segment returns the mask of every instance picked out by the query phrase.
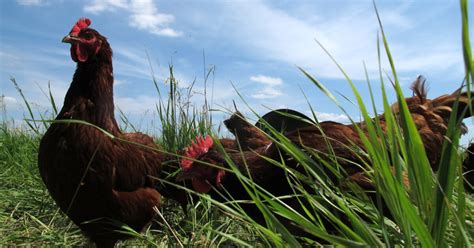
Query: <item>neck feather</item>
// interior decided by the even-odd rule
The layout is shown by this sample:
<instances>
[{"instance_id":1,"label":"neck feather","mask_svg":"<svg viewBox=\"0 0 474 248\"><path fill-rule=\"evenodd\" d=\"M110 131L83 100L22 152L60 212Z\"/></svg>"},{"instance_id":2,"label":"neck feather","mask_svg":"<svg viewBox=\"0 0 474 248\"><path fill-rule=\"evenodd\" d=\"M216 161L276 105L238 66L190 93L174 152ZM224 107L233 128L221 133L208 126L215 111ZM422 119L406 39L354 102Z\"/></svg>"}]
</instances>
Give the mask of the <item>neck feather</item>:
<instances>
[{"instance_id":1,"label":"neck feather","mask_svg":"<svg viewBox=\"0 0 474 248\"><path fill-rule=\"evenodd\" d=\"M113 69L111 59L105 59L95 58L84 63L79 62L71 84L65 99L63 108L57 119L65 119L67 118L83 120L100 127L114 134L119 134L120 132L114 116L113 85Z\"/></svg>"}]
</instances>

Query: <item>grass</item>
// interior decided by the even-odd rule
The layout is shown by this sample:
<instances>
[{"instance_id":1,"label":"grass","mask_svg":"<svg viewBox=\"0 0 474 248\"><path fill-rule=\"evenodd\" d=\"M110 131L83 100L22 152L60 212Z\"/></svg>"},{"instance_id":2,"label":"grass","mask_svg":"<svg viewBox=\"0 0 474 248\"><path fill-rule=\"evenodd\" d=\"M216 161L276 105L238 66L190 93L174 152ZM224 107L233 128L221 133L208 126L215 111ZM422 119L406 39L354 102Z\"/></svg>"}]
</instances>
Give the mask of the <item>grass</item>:
<instances>
[{"instance_id":1,"label":"grass","mask_svg":"<svg viewBox=\"0 0 474 248\"><path fill-rule=\"evenodd\" d=\"M474 197L465 193L460 175L461 156L459 150L459 131L453 118L449 122L447 137L450 142L445 142L438 173L431 171L420 137L409 114L397 77L396 64L392 59L388 42L379 19L381 33L378 42L381 93L383 98L383 108L388 128L384 135L380 126L380 120L371 121L368 111L378 112L373 100L373 93L371 89L372 102L364 103L353 82L334 59L335 66L339 67L351 88L367 127L367 132L359 131L366 152L358 151L368 162L361 165L375 184L377 201L373 202L358 186L350 185L351 190L332 184L321 167L330 168L335 177L342 179L343 175L333 154L323 157L311 150L304 151L293 144L283 135L268 127L272 138L284 152L291 155L304 169L304 173L287 168L283 161L272 160L273 165L285 169L294 194L286 197L298 197L303 204L304 212L296 212L278 198L256 185L234 166L230 168L237 176L265 217L268 226L261 226L244 213L232 199L225 203L216 201L207 196L201 196L200 201L188 206L186 218L178 205L164 198L160 211L167 223L158 218L144 234L135 234L137 239L126 241L124 245L171 247L211 247L223 245L269 247L315 245L315 240L295 238L279 220L286 217L323 242L346 246L381 246L472 247L474 231ZM67 217L61 213L49 196L39 176L36 158L40 137L49 123L28 121L29 130L15 130L2 123L0 129L0 246L18 245L39 246L80 246L89 245L87 241ZM155 139L166 151L175 152L183 148L198 135L215 133L209 112L210 108L207 100L203 106L197 107L190 104L192 88L180 89L173 75L171 66L167 92L160 91L159 82L153 79L158 95L157 110L161 125L160 136ZM462 0L461 4L466 81L468 91L474 76L468 30L467 1ZM400 116L395 117L389 104L384 83L388 76L392 82L400 105ZM337 105L341 106L335 98L316 77L301 69L302 73ZM51 119L50 115L36 117L15 81L11 80L17 87L28 108L28 119ZM381 67L382 56L390 61L390 74L384 78ZM134 126L122 112L120 118L124 126L134 130ZM393 218L386 218L381 205L383 199ZM408 175L410 187L405 187L402 182L402 172ZM204 73L205 85L213 72L211 68ZM53 112L57 112L56 104L50 94ZM336 231L328 234L328 226ZM372 85L367 76L367 84ZM388 154L401 154L394 157Z\"/></svg>"},{"instance_id":2,"label":"grass","mask_svg":"<svg viewBox=\"0 0 474 248\"><path fill-rule=\"evenodd\" d=\"M45 188L41 179L37 168L36 157L40 136L17 130L10 130L3 124L0 129L0 186L0 219L0 244L8 244L25 245L34 244L39 246L44 244L53 245L76 245L83 244L85 240L82 235L72 222L69 221L58 209Z\"/></svg>"},{"instance_id":3,"label":"grass","mask_svg":"<svg viewBox=\"0 0 474 248\"><path fill-rule=\"evenodd\" d=\"M84 238L80 231L59 209L49 195L39 175L37 167L37 150L41 136L21 130L10 130L3 124L0 129L0 246L8 245L49 246L83 246L88 244L88 240ZM231 230L236 235L248 236L248 242L253 242L254 236L250 227L246 226L223 214L208 201L204 200L195 206L189 207L189 217L185 219L181 208L175 203L165 199L161 211L172 228L176 230L181 241L192 247L208 247L212 244L225 243L228 239L214 233L218 231L225 233ZM164 247L179 247L170 232L157 217L157 222L143 235L136 239L125 242L124 245L149 245L153 244Z\"/></svg>"}]
</instances>

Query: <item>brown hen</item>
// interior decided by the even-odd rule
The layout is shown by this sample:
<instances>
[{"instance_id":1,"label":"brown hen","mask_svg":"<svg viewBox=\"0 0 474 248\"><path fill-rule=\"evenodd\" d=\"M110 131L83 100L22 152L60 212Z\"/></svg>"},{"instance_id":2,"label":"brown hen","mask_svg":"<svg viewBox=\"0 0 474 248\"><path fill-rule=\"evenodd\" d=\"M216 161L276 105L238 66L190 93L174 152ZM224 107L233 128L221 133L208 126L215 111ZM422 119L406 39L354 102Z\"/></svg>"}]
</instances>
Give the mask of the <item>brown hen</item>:
<instances>
[{"instance_id":1,"label":"brown hen","mask_svg":"<svg viewBox=\"0 0 474 248\"><path fill-rule=\"evenodd\" d=\"M250 124L242 114L238 110L228 119L224 121L226 128L235 136L238 141L238 144L234 144L235 148L245 150L256 149L267 145L271 143L271 140L267 136L267 135L254 126ZM233 145L224 143L223 146L231 147Z\"/></svg>"},{"instance_id":2,"label":"brown hen","mask_svg":"<svg viewBox=\"0 0 474 248\"><path fill-rule=\"evenodd\" d=\"M237 114L226 121L237 119L241 126L233 125L233 133L237 136L239 144L246 144L244 148L250 148L239 153L227 152L228 157L241 173L251 178L256 183L275 196L281 196L291 193L284 170L270 163L267 158L279 161L282 157L285 161L285 165L298 170L295 160L279 152L277 144L265 142L259 147L255 147L264 139L260 130L251 127ZM307 150L318 153L323 159L330 158L326 155L332 152L337 156L337 161L342 167L349 178L365 188L371 187L371 183L361 172L361 167L364 162L363 145L355 126L326 121L317 126L304 127L284 134L288 139L297 145ZM463 112L469 103L466 92L461 94L457 91L450 95L445 95L432 100L427 99L423 79L419 77L412 87L416 96L406 99L410 111L423 141L432 168L436 169L439 161L443 139L447 128L447 123L453 104L459 96L459 110L456 117L462 119L472 115L468 112ZM206 142L200 140L190 148L191 152L186 155L200 161L185 160L179 179L188 179L193 181L194 190L203 193L209 193L218 200L222 200L222 193L227 192L236 200L250 200L250 197L235 174L224 169L232 167L216 146L211 142L210 138L205 138ZM261 215L256 208L250 204L247 208L249 214L253 217L259 219ZM383 130L386 130L383 114L379 118ZM399 115L398 104L391 107L396 115ZM364 123L356 123L364 130ZM216 165L222 168L211 167L207 163ZM332 146L332 151L328 148L328 144ZM220 192L223 187L225 191Z\"/></svg>"},{"instance_id":3,"label":"brown hen","mask_svg":"<svg viewBox=\"0 0 474 248\"><path fill-rule=\"evenodd\" d=\"M206 193L211 195L213 199L222 202L233 200L251 200L238 205L254 220L261 224L265 224L263 215L253 202L251 197L237 176L233 172L228 171L231 167L219 151L219 145L215 145L213 140L209 135L205 138L198 137L196 141L189 147L185 156L194 159L198 159L198 161L187 159L181 159L182 172L177 177L177 181L190 180L194 190L200 193ZM285 179L285 171L274 166L261 156L272 158L278 157L279 152L276 145L269 145L250 151L235 152L234 148L228 149L224 147L229 158L239 171L247 177L252 179L253 183L263 187L266 191L270 192L275 196L288 195L292 193L290 186ZM299 228L287 227L296 234L300 233ZM209 163L220 167L219 168L207 165Z\"/></svg>"},{"instance_id":4,"label":"brown hen","mask_svg":"<svg viewBox=\"0 0 474 248\"><path fill-rule=\"evenodd\" d=\"M60 112L43 137L39 146L38 165L41 176L49 192L62 211L99 247L113 247L117 241L130 237L116 231L120 227L115 223L124 223L139 232L150 223L155 214L153 207L160 205L160 194L155 188L155 183L150 177L159 175L164 157L161 153L144 147L157 148L151 137L140 133L121 133L114 116L112 51L106 38L93 29L89 28L90 20L82 18L76 23L70 33L62 41L71 44L71 57L78 65ZM68 122L67 120L80 120L96 126ZM107 135L98 128L110 133L114 138ZM139 143L140 146L130 143Z\"/></svg>"}]
</instances>

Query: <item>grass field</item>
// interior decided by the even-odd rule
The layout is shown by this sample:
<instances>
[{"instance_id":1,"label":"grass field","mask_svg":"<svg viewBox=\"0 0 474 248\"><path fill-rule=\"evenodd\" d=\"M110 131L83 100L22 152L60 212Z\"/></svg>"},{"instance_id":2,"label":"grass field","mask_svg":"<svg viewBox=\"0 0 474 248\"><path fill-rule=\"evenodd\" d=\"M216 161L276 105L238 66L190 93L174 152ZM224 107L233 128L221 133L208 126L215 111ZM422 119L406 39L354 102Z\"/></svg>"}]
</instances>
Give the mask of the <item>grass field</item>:
<instances>
[{"instance_id":1,"label":"grass field","mask_svg":"<svg viewBox=\"0 0 474 248\"><path fill-rule=\"evenodd\" d=\"M123 246L200 247L234 246L263 247L298 247L304 245L317 245L316 241L293 237L276 216L291 220L325 243L347 246L406 246L443 247L472 247L474 232L474 196L465 193L460 172L463 153L458 145L460 133L452 122L446 135L451 142L446 142L443 148L443 156L437 173L432 172L419 136L405 104L401 104L399 126L392 115L385 91L384 77L380 75L380 82L384 104L383 108L390 126L386 134L382 134L377 122L371 122L367 109L376 108L370 103L364 103L349 77L346 81L352 88L362 115L368 126L368 136L362 133L368 164L364 165L375 184L378 199L383 199L392 214L392 218L388 218L381 212L380 201L374 203L356 185L350 191L331 184L317 169L316 163L331 167L337 166L331 158L321 161L307 155L279 134L274 132L276 142L305 168L308 173L301 175L287 169L294 191L308 202L305 215L296 213L281 201L262 191L241 174L237 173L252 193L255 202L264 214L268 225L262 227L240 210L232 201L225 204L213 200L206 196L201 196L200 201L188 207L186 216L178 204L166 199L160 209L164 219L158 217L149 229L141 234L136 233L137 238L124 242ZM59 210L43 185L37 169L37 152L43 128L41 122L29 122L30 129L13 129L4 121L0 127L0 246L78 246L91 245L75 225ZM158 109L162 133L154 140L172 153L183 148L199 134L216 133L212 128L208 105L196 108L188 106L189 94L178 91L171 68L169 82L169 92L159 92ZM470 88L474 75L468 29L466 1L461 1L464 19L463 23L464 51L467 84ZM404 98L397 79L396 66L392 61L389 47L382 30L379 45L379 56L387 56L391 64L391 78L396 86L386 90L395 90L400 101ZM410 188L406 187L390 170L391 165L397 171L409 174ZM331 98L331 94L317 78L302 70L308 79ZM316 193L309 194L302 182L315 182L310 185ZM327 223L331 223L337 232L329 234L326 230ZM28 119L50 119L30 113ZM126 116L121 116L122 123L129 124ZM402 154L395 160L389 154ZM342 214L349 222L339 220ZM57 108L52 100L52 109ZM277 166L285 167L280 162Z\"/></svg>"}]
</instances>

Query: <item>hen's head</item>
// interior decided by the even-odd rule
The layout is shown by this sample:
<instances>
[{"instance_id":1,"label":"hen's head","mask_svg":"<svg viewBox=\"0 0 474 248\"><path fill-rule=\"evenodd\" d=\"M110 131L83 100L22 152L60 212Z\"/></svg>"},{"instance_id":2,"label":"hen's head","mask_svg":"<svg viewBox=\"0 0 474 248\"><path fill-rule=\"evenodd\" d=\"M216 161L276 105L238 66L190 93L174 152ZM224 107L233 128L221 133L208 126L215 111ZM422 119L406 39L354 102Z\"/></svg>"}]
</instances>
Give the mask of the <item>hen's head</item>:
<instances>
[{"instance_id":1,"label":"hen's head","mask_svg":"<svg viewBox=\"0 0 474 248\"><path fill-rule=\"evenodd\" d=\"M190 146L186 148L183 158L181 161L181 167L182 171L177 178L178 181L191 180L194 189L200 193L208 193L211 189L211 185L220 187L222 179L226 172L218 167L225 165L225 161L220 153L213 149L214 141L209 135L205 138L199 137Z\"/></svg>"},{"instance_id":2,"label":"hen's head","mask_svg":"<svg viewBox=\"0 0 474 248\"><path fill-rule=\"evenodd\" d=\"M81 62L83 63L95 58L99 57L110 58L112 54L111 50L106 38L98 33L95 29L88 28L91 23L90 19L84 18L80 18L75 24L69 34L63 38L62 42L71 44L71 58L76 62Z\"/></svg>"}]
</instances>

